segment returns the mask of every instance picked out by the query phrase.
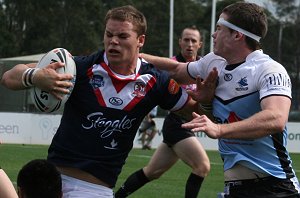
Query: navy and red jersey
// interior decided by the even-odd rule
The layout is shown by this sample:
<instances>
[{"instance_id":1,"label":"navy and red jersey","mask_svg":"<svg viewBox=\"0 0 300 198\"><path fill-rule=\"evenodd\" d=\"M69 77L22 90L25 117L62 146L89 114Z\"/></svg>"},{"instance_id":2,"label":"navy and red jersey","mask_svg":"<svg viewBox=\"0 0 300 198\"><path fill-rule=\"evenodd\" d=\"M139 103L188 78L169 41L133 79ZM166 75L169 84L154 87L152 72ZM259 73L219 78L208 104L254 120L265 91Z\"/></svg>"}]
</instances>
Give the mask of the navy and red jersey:
<instances>
[{"instance_id":1,"label":"navy and red jersey","mask_svg":"<svg viewBox=\"0 0 300 198\"><path fill-rule=\"evenodd\" d=\"M168 73L156 69L150 64L138 58L136 69L136 73L129 76L123 76L112 71L109 67L104 51L99 51L89 56L74 57L77 71L76 81L71 95L66 103L60 125L54 137L49 149L48 160L57 165L78 168L91 174L103 181L114 187L118 176L133 145L133 141L139 126L143 119L154 107L158 105L162 108L174 111L182 108L188 100L188 96L173 79L170 79Z\"/></svg>"}]
</instances>

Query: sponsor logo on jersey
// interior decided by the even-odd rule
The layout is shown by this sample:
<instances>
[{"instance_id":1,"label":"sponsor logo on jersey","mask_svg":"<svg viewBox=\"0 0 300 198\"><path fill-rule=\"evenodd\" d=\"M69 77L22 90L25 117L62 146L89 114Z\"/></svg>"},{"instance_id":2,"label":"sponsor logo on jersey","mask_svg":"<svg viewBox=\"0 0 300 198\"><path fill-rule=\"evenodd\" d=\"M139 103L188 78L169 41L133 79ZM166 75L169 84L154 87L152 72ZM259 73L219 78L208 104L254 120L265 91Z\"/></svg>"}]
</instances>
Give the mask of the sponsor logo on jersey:
<instances>
[{"instance_id":1,"label":"sponsor logo on jersey","mask_svg":"<svg viewBox=\"0 0 300 198\"><path fill-rule=\"evenodd\" d=\"M291 86L291 82L289 76L285 75L286 74L276 73L271 73L273 74L269 74L264 77L266 79L268 86L269 89L272 89L285 87L290 88Z\"/></svg>"},{"instance_id":2,"label":"sponsor logo on jersey","mask_svg":"<svg viewBox=\"0 0 300 198\"><path fill-rule=\"evenodd\" d=\"M235 112L230 112L227 119L223 120L221 118L217 117L214 118L217 123L222 123L220 124L227 123L231 123L243 120L241 118L237 116Z\"/></svg>"},{"instance_id":3,"label":"sponsor logo on jersey","mask_svg":"<svg viewBox=\"0 0 300 198\"><path fill-rule=\"evenodd\" d=\"M97 133L98 131L100 135L100 138L106 138L114 134L115 133L123 133L124 129L128 130L134 126L136 121L136 118L130 118L127 116L122 117L119 119L111 120L107 118L103 112L95 112L88 115L87 115L85 123L82 124L82 128L86 130L92 130L97 129Z\"/></svg>"},{"instance_id":4,"label":"sponsor logo on jersey","mask_svg":"<svg viewBox=\"0 0 300 198\"><path fill-rule=\"evenodd\" d=\"M144 97L146 93L145 87L147 86L143 83L141 82L136 82L134 85L134 90L132 94L136 97Z\"/></svg>"},{"instance_id":5,"label":"sponsor logo on jersey","mask_svg":"<svg viewBox=\"0 0 300 198\"><path fill-rule=\"evenodd\" d=\"M118 143L113 139L110 144L109 146L104 146L105 148L114 150L117 149Z\"/></svg>"},{"instance_id":6,"label":"sponsor logo on jersey","mask_svg":"<svg viewBox=\"0 0 300 198\"><path fill-rule=\"evenodd\" d=\"M233 77L232 74L225 74L224 76L224 80L227 81L231 81Z\"/></svg>"},{"instance_id":7,"label":"sponsor logo on jersey","mask_svg":"<svg viewBox=\"0 0 300 198\"><path fill-rule=\"evenodd\" d=\"M179 90L180 87L178 83L173 79L171 79L168 86L168 90L170 94L177 94Z\"/></svg>"},{"instance_id":8,"label":"sponsor logo on jersey","mask_svg":"<svg viewBox=\"0 0 300 198\"><path fill-rule=\"evenodd\" d=\"M110 98L109 99L109 103L116 106L119 106L123 104L123 100L120 98L116 97L112 97Z\"/></svg>"},{"instance_id":9,"label":"sponsor logo on jersey","mask_svg":"<svg viewBox=\"0 0 300 198\"><path fill-rule=\"evenodd\" d=\"M244 78L241 78L238 82L239 87L235 89L238 91L244 91L248 90L248 88L247 77L242 77Z\"/></svg>"},{"instance_id":10,"label":"sponsor logo on jersey","mask_svg":"<svg viewBox=\"0 0 300 198\"><path fill-rule=\"evenodd\" d=\"M97 88L105 86L104 85L104 80L103 76L99 75L93 75L93 77L91 78L89 83L92 85L93 89L97 89Z\"/></svg>"}]
</instances>

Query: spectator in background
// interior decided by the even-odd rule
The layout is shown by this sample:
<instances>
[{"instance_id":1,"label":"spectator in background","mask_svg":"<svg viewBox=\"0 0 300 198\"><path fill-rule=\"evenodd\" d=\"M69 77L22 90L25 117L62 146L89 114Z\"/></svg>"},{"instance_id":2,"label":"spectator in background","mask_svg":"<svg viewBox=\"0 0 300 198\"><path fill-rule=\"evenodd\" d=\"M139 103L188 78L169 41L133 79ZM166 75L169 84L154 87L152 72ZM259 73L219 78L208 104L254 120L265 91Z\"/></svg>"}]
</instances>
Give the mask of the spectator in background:
<instances>
[{"instance_id":1,"label":"spectator in background","mask_svg":"<svg viewBox=\"0 0 300 198\"><path fill-rule=\"evenodd\" d=\"M35 159L25 164L19 172L17 178L17 185L19 198L62 198L62 185L61 176L59 172L54 165L50 163L43 159Z\"/></svg>"},{"instance_id":2,"label":"spectator in background","mask_svg":"<svg viewBox=\"0 0 300 198\"><path fill-rule=\"evenodd\" d=\"M157 110L158 106L157 106L151 110L144 119L139 128L139 133L141 137L139 139L142 145L142 149L151 149L151 144L153 139L157 133L158 131L154 118L157 116Z\"/></svg>"}]
</instances>

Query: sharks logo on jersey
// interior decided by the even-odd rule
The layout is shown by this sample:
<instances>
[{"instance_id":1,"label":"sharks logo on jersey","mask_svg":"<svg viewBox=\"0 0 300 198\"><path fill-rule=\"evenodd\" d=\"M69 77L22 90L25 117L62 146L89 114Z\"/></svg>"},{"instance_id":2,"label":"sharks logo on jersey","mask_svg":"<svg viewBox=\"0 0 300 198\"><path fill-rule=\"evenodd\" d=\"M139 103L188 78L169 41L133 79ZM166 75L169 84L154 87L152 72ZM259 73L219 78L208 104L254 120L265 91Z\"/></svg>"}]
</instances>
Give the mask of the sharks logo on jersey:
<instances>
[{"instance_id":1,"label":"sharks logo on jersey","mask_svg":"<svg viewBox=\"0 0 300 198\"><path fill-rule=\"evenodd\" d=\"M247 81L247 77L242 77L244 78L241 78L238 82L239 87L235 89L238 91L244 91L248 90L248 86L247 88L248 84Z\"/></svg>"}]
</instances>

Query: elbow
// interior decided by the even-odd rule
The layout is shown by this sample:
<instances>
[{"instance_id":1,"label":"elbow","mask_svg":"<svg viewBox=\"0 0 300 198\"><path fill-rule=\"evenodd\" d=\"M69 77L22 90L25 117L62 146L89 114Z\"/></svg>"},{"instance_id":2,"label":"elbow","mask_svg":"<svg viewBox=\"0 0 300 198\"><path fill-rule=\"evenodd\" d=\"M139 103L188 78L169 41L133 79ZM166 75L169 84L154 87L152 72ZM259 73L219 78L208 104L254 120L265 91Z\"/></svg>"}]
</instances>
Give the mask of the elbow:
<instances>
[{"instance_id":1,"label":"elbow","mask_svg":"<svg viewBox=\"0 0 300 198\"><path fill-rule=\"evenodd\" d=\"M286 123L278 123L275 128L275 131L278 132L283 132L286 126Z\"/></svg>"},{"instance_id":2,"label":"elbow","mask_svg":"<svg viewBox=\"0 0 300 198\"><path fill-rule=\"evenodd\" d=\"M171 78L175 79L176 81L178 78L178 73L176 69L172 69L174 70L169 70L168 72Z\"/></svg>"},{"instance_id":3,"label":"elbow","mask_svg":"<svg viewBox=\"0 0 300 198\"><path fill-rule=\"evenodd\" d=\"M11 79L7 73L4 73L1 79L1 85L9 89L16 90L18 89L14 86L13 85L13 84L10 79Z\"/></svg>"},{"instance_id":4,"label":"elbow","mask_svg":"<svg viewBox=\"0 0 300 198\"><path fill-rule=\"evenodd\" d=\"M7 80L5 79L7 79L5 75L5 73L1 78L1 82L0 80L1 85L4 85L2 86L7 87Z\"/></svg>"},{"instance_id":5,"label":"elbow","mask_svg":"<svg viewBox=\"0 0 300 198\"><path fill-rule=\"evenodd\" d=\"M275 120L274 122L273 129L276 132L283 132L286 126L286 124L288 120L288 116L285 116L281 114L278 114L278 115Z\"/></svg>"}]
</instances>

